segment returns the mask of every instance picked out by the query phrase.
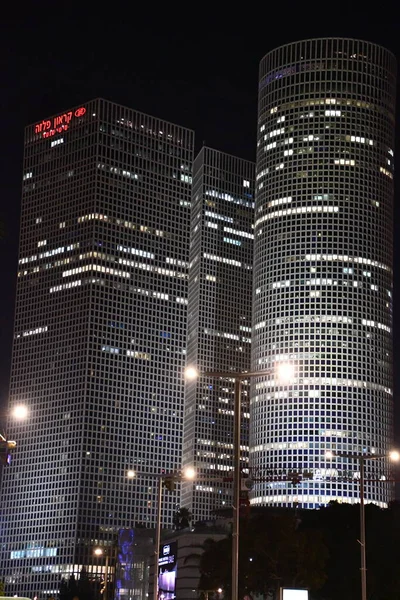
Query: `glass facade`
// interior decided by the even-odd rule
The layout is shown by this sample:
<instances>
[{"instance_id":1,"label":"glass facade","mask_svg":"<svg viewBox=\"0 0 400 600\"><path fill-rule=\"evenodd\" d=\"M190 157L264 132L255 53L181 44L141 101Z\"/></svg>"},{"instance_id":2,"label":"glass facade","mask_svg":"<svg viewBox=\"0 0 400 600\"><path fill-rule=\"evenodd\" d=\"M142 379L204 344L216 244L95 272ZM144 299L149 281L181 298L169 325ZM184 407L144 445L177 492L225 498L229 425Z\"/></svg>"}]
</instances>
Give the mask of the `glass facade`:
<instances>
[{"instance_id":1,"label":"glass facade","mask_svg":"<svg viewBox=\"0 0 400 600\"><path fill-rule=\"evenodd\" d=\"M11 467L4 470L1 500L1 564L8 594L57 594L59 580L92 564L94 546L112 547L119 529L140 523L150 527L155 525L157 508L155 475L181 467L184 384L182 374L185 364L189 246L189 218L194 132L100 99L26 128L19 261L10 397L10 408L21 401L29 407L29 419L22 423L8 422L8 438L18 440ZM164 497L162 525L171 525L179 490ZM131 468L146 474L129 481L126 476Z\"/></svg>"},{"instance_id":2,"label":"glass facade","mask_svg":"<svg viewBox=\"0 0 400 600\"><path fill-rule=\"evenodd\" d=\"M364 41L331 38L300 41L277 48L260 61L256 178L255 246L254 251L252 370L273 369L281 362L294 363L295 378L287 385L277 382L275 376L254 378L251 397L250 462L260 477L252 494L252 503L314 508L334 500L359 503L358 462L353 459L325 459L325 451L389 453L393 438L392 307L393 262L393 168L396 68L395 57L382 47ZM394 484L377 482L382 473L389 474L387 461L367 461L365 498L383 507L393 498ZM268 482L268 475L289 470L312 473L298 487L284 481Z\"/></svg>"},{"instance_id":3,"label":"glass facade","mask_svg":"<svg viewBox=\"0 0 400 600\"><path fill-rule=\"evenodd\" d=\"M251 345L251 292L254 234L253 230L254 210L254 163L204 147L194 161L192 198L188 320L188 345L187 364L195 367L201 372L232 372L248 370L250 365ZM183 464L195 466L197 475L194 483L182 483L182 504L191 508L195 521L208 519L213 509L232 506L232 499L234 378L201 377L196 381L187 383L184 422ZM242 468L248 472L248 425L249 421L248 394L248 382L244 382L242 388Z\"/></svg>"},{"instance_id":4,"label":"glass facade","mask_svg":"<svg viewBox=\"0 0 400 600\"><path fill-rule=\"evenodd\" d=\"M392 54L378 45L358 40L329 38L300 41L277 48L261 59L256 164L203 146L194 161L194 132L98 98L26 128L18 275L9 409L24 402L30 413L26 422L8 421L7 436L18 441L11 465L4 468L1 498L1 572L8 595L56 595L60 581L85 567L94 578L105 573L105 560L92 558L96 545L114 553L118 531L157 524L156 475L194 465L198 476L162 498L162 526L169 527L178 504L190 508L194 522L209 519L212 510L232 506L234 372L270 372L242 382L241 469L252 476L251 504L316 508L333 500L359 503L358 460L325 458L326 451L387 454L393 441L392 289L393 285L393 183L396 64ZM387 460L366 461L365 501L385 507L394 495L393 483L376 481L390 472ZM196 366L200 372L232 373L232 377L205 376L184 385L184 366ZM291 382L279 382L274 370L283 363L292 363L295 371ZM297 486L279 476L290 471L308 473ZM139 473L135 479L126 477L131 468Z\"/></svg>"}]
</instances>

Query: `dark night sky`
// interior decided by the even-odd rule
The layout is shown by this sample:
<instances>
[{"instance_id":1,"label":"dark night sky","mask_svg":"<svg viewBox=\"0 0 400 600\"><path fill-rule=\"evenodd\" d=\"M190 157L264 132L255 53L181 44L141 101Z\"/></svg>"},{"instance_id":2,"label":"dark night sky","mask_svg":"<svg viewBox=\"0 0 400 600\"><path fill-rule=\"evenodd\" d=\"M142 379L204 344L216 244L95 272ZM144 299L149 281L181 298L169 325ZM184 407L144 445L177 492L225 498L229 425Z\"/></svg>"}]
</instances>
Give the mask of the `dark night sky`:
<instances>
[{"instance_id":1,"label":"dark night sky","mask_svg":"<svg viewBox=\"0 0 400 600\"><path fill-rule=\"evenodd\" d=\"M16 5L15 13L3 18L0 27L0 103L1 125L0 219L4 222L5 232L0 242L1 303L0 320L0 407L7 401L13 327L23 149L23 132L26 125L94 98L101 97L195 130L197 150L205 142L208 146L251 160L255 159L258 69L260 59L272 49L285 43L313 37L340 36L365 39L385 46L397 55L400 65L400 21L376 22L376 13L368 19L360 17L349 2L346 6L346 24L334 21L333 6L326 7L318 23L309 23L312 6L282 3L282 14L272 14L264 8L265 15L260 13L261 2L250 8L247 17L242 8L235 16L233 5L228 5L223 15L216 15L217 6L168 4L161 14L153 3L147 12L142 4L114 2L103 7L99 4L91 9L77 5L39 3L32 14L24 13L21 5ZM395 266L395 365L400 354L400 265L397 259ZM396 439L400 441L400 408L396 412ZM399 230L397 226L395 252L400 254ZM395 396L399 394L400 375L396 377ZM399 215L397 190L395 216Z\"/></svg>"}]
</instances>

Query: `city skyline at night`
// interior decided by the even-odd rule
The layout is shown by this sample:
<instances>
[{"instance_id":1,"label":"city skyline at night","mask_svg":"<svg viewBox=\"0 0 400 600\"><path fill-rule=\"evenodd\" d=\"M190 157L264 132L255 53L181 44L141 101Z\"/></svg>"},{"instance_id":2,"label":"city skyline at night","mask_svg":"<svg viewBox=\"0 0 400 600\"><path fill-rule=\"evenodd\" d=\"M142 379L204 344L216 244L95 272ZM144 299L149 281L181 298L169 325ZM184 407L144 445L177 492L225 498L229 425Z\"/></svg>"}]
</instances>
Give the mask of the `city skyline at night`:
<instances>
[{"instance_id":1,"label":"city skyline at night","mask_svg":"<svg viewBox=\"0 0 400 600\"><path fill-rule=\"evenodd\" d=\"M393 174L398 135L395 84L400 28L359 24L298 28L252 37L216 32L214 50L193 42L187 28L180 38L165 32L137 32L134 55L127 37L116 33L129 30L119 23L108 48L101 46L107 29L103 24L62 48L54 31L46 31L55 54L48 54L43 39L38 45L37 57L17 54L15 72L9 74L5 134L3 232L0 243L4 290L1 329L0 403L3 433L18 440L11 466L5 473L2 509L6 535L1 560L8 583L19 593L56 593L57 578L90 563L92 541L111 544L119 527L139 523L154 528L157 514L154 478L126 479L128 468L155 474L195 465L205 476L164 497L161 523L168 527L179 503L192 510L196 521L229 504L232 492L230 479L214 487L206 476L232 473L233 380L208 378L184 384L184 365L193 363L202 370L272 370L279 362L292 361L297 371L292 382L284 386L266 376L252 380L251 412L256 416L248 432L249 413L243 414L242 467L253 464L253 476L292 471L313 471L315 480L297 488L285 483L255 482L251 494L253 505L317 507L335 499L358 502L359 483L333 485L327 471L344 468L357 472L357 464L321 460L326 449L385 452L400 442L397 369L392 373L400 347L398 327L398 184ZM366 485L366 500L385 506L394 496L394 486ZM26 398L33 408L25 422L6 421L6 411ZM335 80L324 77L330 68L339 74ZM250 397L250 386L243 385L245 401Z\"/></svg>"},{"instance_id":2,"label":"city skyline at night","mask_svg":"<svg viewBox=\"0 0 400 600\"><path fill-rule=\"evenodd\" d=\"M211 24L199 18L194 28L183 25L183 17L149 23L144 14L136 13L142 25L135 33L135 45L139 50L132 63L128 22L112 14L105 22L100 15L82 10L79 22L67 12L54 28L54 13L25 15L13 9L3 23L2 47L3 65L3 93L0 106L3 117L2 142L3 154L8 158L0 166L3 195L0 211L3 232L0 238L0 268L3 284L0 315L0 405L3 415L7 403L10 369L18 251L23 132L26 124L38 122L47 115L57 114L75 106L80 106L90 98L102 97L170 122L180 123L196 132L196 155L203 144L255 163L258 67L261 58L274 48L301 39L338 36L363 39L382 45L399 57L400 23L393 19L388 22L377 20L348 7L345 22L338 16L330 15L329 22L307 19L293 3L291 7L293 22L266 31L262 23L244 15L234 19L232 29L216 18ZM204 26L213 40L213 45L192 42ZM397 313L394 309L395 357L398 352ZM400 415L395 411L396 433L400 444ZM400 203L395 201L395 228L400 220L397 216ZM395 262L395 308L398 269ZM395 234L395 257L399 238ZM182 52L185 42L190 51ZM396 373L395 388L399 386Z\"/></svg>"}]
</instances>

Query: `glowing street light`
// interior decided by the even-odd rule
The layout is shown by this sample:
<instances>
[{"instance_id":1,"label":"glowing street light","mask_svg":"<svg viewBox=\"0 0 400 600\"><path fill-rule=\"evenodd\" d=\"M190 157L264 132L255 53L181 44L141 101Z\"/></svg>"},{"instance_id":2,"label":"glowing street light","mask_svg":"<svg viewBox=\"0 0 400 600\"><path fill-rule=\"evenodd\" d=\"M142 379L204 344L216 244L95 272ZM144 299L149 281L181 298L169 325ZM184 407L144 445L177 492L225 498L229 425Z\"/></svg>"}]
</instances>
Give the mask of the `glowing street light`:
<instances>
[{"instance_id":1,"label":"glowing street light","mask_svg":"<svg viewBox=\"0 0 400 600\"><path fill-rule=\"evenodd\" d=\"M280 384L288 383L294 376L294 365L282 362L269 369L250 372L199 372L194 366L188 366L185 371L185 377L188 381L192 381L201 376L217 378L228 378L233 379L235 383L234 400L234 432L233 439L234 457L233 480L233 496L232 551L232 600L238 600L239 562L239 510L241 483L240 462L240 449L241 445L240 434L241 412L241 385L243 381L253 377L259 377L268 376L275 373Z\"/></svg>"},{"instance_id":2,"label":"glowing street light","mask_svg":"<svg viewBox=\"0 0 400 600\"><path fill-rule=\"evenodd\" d=\"M219 589L215 589L199 590L201 591L203 596L203 600L209 600L209 595L210 593L214 595L215 593L220 594L223 592L222 588L217 588Z\"/></svg>"},{"instance_id":3,"label":"glowing street light","mask_svg":"<svg viewBox=\"0 0 400 600\"><path fill-rule=\"evenodd\" d=\"M2 434L0 431L0 463L9 465L11 462L11 450L15 448L17 444L15 440L9 440L4 430ZM28 408L24 405L16 405L8 414L15 420L23 421L27 418L28 414Z\"/></svg>"},{"instance_id":4,"label":"glowing street light","mask_svg":"<svg viewBox=\"0 0 400 600\"><path fill-rule=\"evenodd\" d=\"M14 407L11 412L12 416L17 420L25 420L28 416L29 413L27 405L19 404Z\"/></svg>"},{"instance_id":5,"label":"glowing street light","mask_svg":"<svg viewBox=\"0 0 400 600\"><path fill-rule=\"evenodd\" d=\"M366 538L365 515L364 487L365 471L365 460L374 460L386 458L392 461L398 461L400 457L399 452L395 450L385 453L378 454L374 453L363 453L357 454L338 451L332 451L328 450L325 454L326 459L332 459L336 457L353 459L358 461L360 473L360 540L361 566L360 570L361 574L361 600L367 600L366 558Z\"/></svg>"},{"instance_id":6,"label":"glowing street light","mask_svg":"<svg viewBox=\"0 0 400 600\"><path fill-rule=\"evenodd\" d=\"M103 592L103 600L107 600L108 575L109 565L109 557L108 552L107 552L101 547L96 547L94 550L94 554L98 557L105 555L105 561L104 580L104 584L102 592Z\"/></svg>"},{"instance_id":7,"label":"glowing street light","mask_svg":"<svg viewBox=\"0 0 400 600\"><path fill-rule=\"evenodd\" d=\"M192 467L188 467L184 469L183 478L188 480L192 480L195 479L196 475L196 472L194 468Z\"/></svg>"}]
</instances>

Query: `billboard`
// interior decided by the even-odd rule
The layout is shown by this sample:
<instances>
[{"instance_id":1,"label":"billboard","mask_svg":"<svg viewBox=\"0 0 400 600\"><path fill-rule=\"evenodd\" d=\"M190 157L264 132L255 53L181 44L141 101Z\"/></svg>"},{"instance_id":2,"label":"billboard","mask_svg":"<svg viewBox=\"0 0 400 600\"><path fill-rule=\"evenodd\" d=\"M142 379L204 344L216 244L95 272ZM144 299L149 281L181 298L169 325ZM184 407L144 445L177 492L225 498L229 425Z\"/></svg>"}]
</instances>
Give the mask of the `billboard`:
<instances>
[{"instance_id":1,"label":"billboard","mask_svg":"<svg viewBox=\"0 0 400 600\"><path fill-rule=\"evenodd\" d=\"M290 588L280 588L280 600L308 600L309 596L309 592L308 589Z\"/></svg>"},{"instance_id":2,"label":"billboard","mask_svg":"<svg viewBox=\"0 0 400 600\"><path fill-rule=\"evenodd\" d=\"M176 588L177 566L177 542L172 542L167 544L163 544L160 548L158 566L158 583L159 597L165 600L172 600L176 598Z\"/></svg>"},{"instance_id":3,"label":"billboard","mask_svg":"<svg viewBox=\"0 0 400 600\"><path fill-rule=\"evenodd\" d=\"M135 543L135 533L134 529L127 528L119 529L118 536L118 551L117 560L119 567L116 579L116 588L120 597L120 590L130 590L134 588L134 571L133 567L134 563Z\"/></svg>"}]
</instances>

